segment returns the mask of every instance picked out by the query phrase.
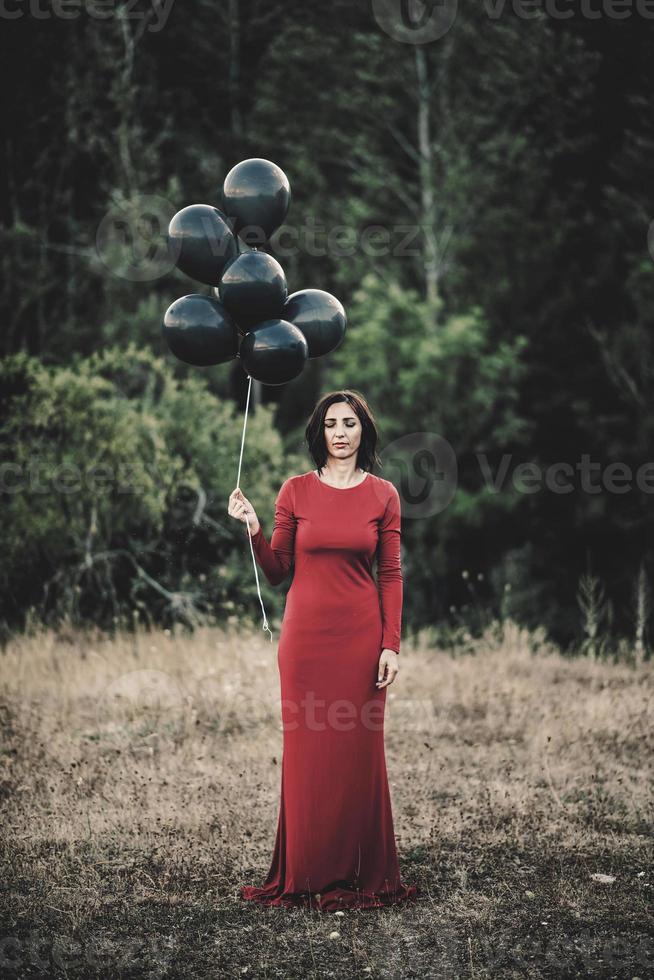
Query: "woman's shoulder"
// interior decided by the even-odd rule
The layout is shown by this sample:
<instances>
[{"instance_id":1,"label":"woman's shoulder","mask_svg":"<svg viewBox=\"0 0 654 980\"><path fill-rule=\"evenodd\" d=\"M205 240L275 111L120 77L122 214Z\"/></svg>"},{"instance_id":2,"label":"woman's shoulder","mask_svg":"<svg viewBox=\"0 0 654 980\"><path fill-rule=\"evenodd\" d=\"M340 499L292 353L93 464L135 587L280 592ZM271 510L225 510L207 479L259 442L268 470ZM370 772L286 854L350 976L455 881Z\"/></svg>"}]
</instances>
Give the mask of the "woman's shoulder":
<instances>
[{"instance_id":1,"label":"woman's shoulder","mask_svg":"<svg viewBox=\"0 0 654 980\"><path fill-rule=\"evenodd\" d=\"M306 472L290 476L285 482L294 487L299 485L303 483L309 482L312 478L313 471L310 470Z\"/></svg>"},{"instance_id":2,"label":"woman's shoulder","mask_svg":"<svg viewBox=\"0 0 654 980\"><path fill-rule=\"evenodd\" d=\"M383 478L370 473L368 478L374 481L377 488L382 491L387 495L394 498L399 495L397 489L392 481Z\"/></svg>"},{"instance_id":3,"label":"woman's shoulder","mask_svg":"<svg viewBox=\"0 0 654 980\"><path fill-rule=\"evenodd\" d=\"M309 472L289 476L282 482L279 493L294 493L297 488L311 481L312 475L312 471L307 471Z\"/></svg>"}]
</instances>

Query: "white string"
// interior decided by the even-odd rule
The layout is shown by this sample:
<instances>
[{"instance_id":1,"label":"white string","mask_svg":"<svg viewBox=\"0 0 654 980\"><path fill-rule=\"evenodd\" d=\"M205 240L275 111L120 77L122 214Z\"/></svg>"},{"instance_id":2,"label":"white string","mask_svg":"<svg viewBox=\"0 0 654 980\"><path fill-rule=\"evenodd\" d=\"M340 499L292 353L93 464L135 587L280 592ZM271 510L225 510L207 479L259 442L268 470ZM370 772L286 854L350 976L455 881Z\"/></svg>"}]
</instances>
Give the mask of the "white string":
<instances>
[{"instance_id":1,"label":"white string","mask_svg":"<svg viewBox=\"0 0 654 980\"><path fill-rule=\"evenodd\" d=\"M246 514L246 522L250 547L254 568L257 590L264 618L262 629L270 631L270 640L273 641L273 634L269 627L264 605L261 594L256 560L252 543L252 538L249 519ZM241 445L236 486L240 490L240 477L244 446L245 434L249 405L252 381L252 377L248 376L249 380L246 403Z\"/></svg>"}]
</instances>

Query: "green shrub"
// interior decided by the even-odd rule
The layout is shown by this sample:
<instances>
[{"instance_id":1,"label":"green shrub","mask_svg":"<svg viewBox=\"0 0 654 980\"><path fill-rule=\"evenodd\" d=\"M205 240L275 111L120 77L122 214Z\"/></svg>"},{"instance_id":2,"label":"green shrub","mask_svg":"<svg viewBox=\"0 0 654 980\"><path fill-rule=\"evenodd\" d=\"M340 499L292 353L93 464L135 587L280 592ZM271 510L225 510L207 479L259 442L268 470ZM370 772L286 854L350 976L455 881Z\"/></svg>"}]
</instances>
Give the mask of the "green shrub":
<instances>
[{"instance_id":1,"label":"green shrub","mask_svg":"<svg viewBox=\"0 0 654 980\"><path fill-rule=\"evenodd\" d=\"M211 394L201 373L177 377L166 360L133 345L108 349L87 359L75 358L69 367L47 367L23 354L11 356L0 365L0 490L5 518L1 526L0 618L8 629L23 626L28 609L46 622L92 622L108 628L133 622L136 617L161 624L220 621L236 608L257 615L258 603L251 557L243 527L227 515L227 499L236 482L243 422L242 412ZM260 405L248 420L240 485L255 507L264 527L271 531L275 496L284 478L304 466L303 460L285 454L269 407ZM272 611L281 602L263 580L262 584Z\"/></svg>"}]
</instances>

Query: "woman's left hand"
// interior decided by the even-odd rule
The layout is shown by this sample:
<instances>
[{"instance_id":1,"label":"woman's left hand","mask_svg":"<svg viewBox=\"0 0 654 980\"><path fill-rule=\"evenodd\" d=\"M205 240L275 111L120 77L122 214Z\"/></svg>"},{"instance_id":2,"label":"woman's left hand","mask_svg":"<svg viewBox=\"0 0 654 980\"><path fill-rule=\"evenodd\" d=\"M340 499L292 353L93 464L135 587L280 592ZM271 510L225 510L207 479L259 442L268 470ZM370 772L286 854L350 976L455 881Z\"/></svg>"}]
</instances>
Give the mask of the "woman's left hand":
<instances>
[{"instance_id":1,"label":"woman's left hand","mask_svg":"<svg viewBox=\"0 0 654 980\"><path fill-rule=\"evenodd\" d=\"M378 668L378 679L376 683L377 689L381 689L392 683L399 672L398 657L397 653L393 650L384 648L380 656Z\"/></svg>"}]
</instances>

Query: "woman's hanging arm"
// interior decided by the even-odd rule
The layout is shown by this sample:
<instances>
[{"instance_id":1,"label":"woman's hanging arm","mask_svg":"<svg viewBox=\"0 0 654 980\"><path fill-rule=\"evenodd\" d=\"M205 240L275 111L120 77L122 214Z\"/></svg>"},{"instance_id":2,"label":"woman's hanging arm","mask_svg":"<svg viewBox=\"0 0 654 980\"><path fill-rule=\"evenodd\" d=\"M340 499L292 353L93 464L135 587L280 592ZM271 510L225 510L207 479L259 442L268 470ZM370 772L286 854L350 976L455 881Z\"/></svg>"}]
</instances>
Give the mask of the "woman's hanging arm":
<instances>
[{"instance_id":1,"label":"woman's hanging arm","mask_svg":"<svg viewBox=\"0 0 654 980\"><path fill-rule=\"evenodd\" d=\"M403 603L403 582L400 547L401 537L401 504L397 489L391 483L385 511L379 525L379 535L377 551L377 581L382 617L382 649L390 649L399 654Z\"/></svg>"}]
</instances>

